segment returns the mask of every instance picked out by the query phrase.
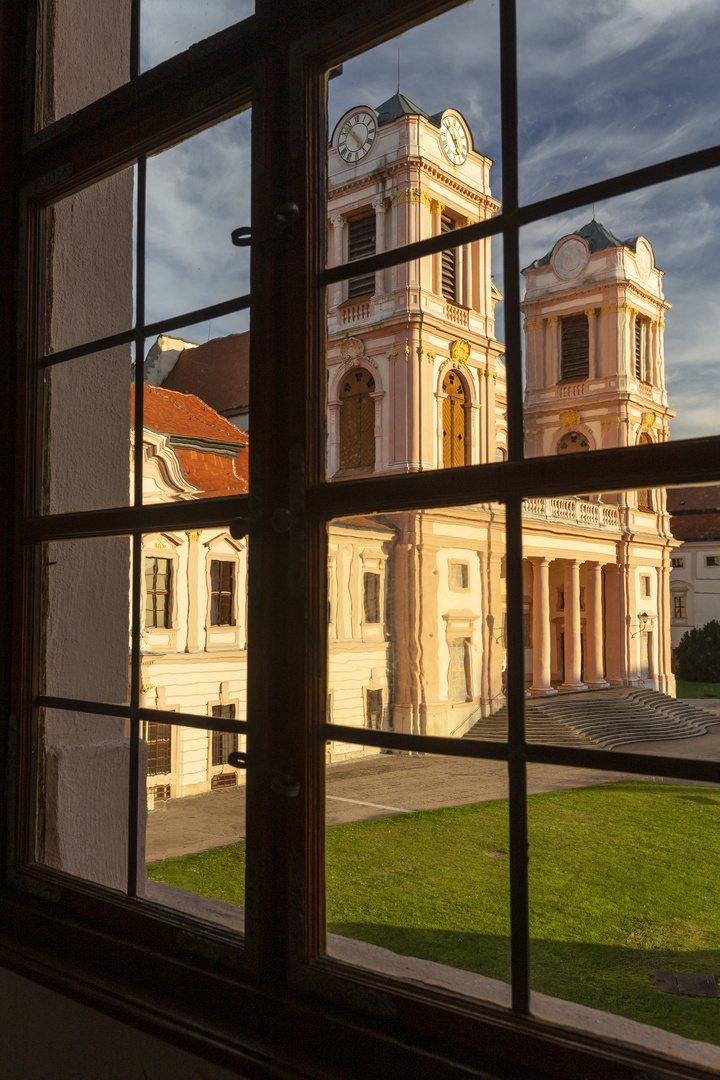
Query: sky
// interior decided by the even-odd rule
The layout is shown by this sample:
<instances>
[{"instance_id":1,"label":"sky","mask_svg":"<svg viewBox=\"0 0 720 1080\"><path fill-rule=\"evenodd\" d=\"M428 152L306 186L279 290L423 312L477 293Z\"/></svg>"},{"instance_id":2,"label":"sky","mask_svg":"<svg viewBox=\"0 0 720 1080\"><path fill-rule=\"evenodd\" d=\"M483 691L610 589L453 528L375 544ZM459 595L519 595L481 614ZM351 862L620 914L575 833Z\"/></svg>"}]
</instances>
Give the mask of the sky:
<instances>
[{"instance_id":1,"label":"sky","mask_svg":"<svg viewBox=\"0 0 720 1080\"><path fill-rule=\"evenodd\" d=\"M711 0L641 0L518 0L518 37L520 196L527 203L716 143L720 116L720 66L713 54L720 36L720 4ZM666 377L671 406L679 411L671 426L671 438L719 433L712 390L719 357L715 331L720 313L717 278L720 243L720 176L710 171L527 226L521 237L522 266L547 252L561 236L582 226L594 216L621 239L645 235L653 246L657 266L663 269L665 298L672 306L666 317ZM249 222L250 113L244 113L150 160L148 168L148 318L158 318L241 294L247 287L247 253L229 245L230 229ZM475 148L495 160L490 176L493 195L502 199L498 43L498 0L472 1L344 63L343 73L329 83L329 134L344 111L360 103L376 107L397 90L399 49L401 92L430 114L448 107L459 109L472 129ZM251 12L251 0L145 0L143 27L143 67L154 64ZM244 314L192 329L198 341L248 327ZM495 244L494 279L502 291L501 242Z\"/></svg>"}]
</instances>

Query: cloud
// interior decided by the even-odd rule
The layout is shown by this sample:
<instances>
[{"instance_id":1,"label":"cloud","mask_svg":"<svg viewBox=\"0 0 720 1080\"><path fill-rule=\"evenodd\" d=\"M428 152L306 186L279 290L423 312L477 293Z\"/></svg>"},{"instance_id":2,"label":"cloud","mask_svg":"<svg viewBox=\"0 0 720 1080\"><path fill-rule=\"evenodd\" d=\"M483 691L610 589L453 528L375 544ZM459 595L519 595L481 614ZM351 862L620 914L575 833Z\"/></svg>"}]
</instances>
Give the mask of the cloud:
<instances>
[{"instance_id":1,"label":"cloud","mask_svg":"<svg viewBox=\"0 0 720 1080\"><path fill-rule=\"evenodd\" d=\"M143 0L141 7L141 70L146 70L186 49L193 44L245 18L254 12L254 0L215 0L211 3L198 4L196 0Z\"/></svg>"}]
</instances>

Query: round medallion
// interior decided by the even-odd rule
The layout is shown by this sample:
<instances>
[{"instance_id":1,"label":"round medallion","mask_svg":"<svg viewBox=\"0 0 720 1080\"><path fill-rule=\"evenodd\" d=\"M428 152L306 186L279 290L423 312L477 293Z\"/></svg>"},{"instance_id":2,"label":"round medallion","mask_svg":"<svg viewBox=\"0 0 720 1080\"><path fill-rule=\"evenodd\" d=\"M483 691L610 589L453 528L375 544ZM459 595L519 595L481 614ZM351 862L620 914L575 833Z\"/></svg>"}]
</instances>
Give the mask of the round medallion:
<instances>
[{"instance_id":1,"label":"round medallion","mask_svg":"<svg viewBox=\"0 0 720 1080\"><path fill-rule=\"evenodd\" d=\"M551 261L557 276L564 280L573 279L580 273L587 263L588 259L588 252L584 243L578 239L571 238L561 245L554 254Z\"/></svg>"},{"instance_id":2,"label":"round medallion","mask_svg":"<svg viewBox=\"0 0 720 1080\"><path fill-rule=\"evenodd\" d=\"M365 157L372 147L377 131L377 124L375 115L365 108L358 108L353 114L349 115L340 129L337 141L337 152L341 159L348 164L353 164Z\"/></svg>"},{"instance_id":3,"label":"round medallion","mask_svg":"<svg viewBox=\"0 0 720 1080\"><path fill-rule=\"evenodd\" d=\"M468 136L462 123L457 117L451 114L446 114L442 119L440 128L442 148L448 159L455 165L462 165L468 156Z\"/></svg>"},{"instance_id":4,"label":"round medallion","mask_svg":"<svg viewBox=\"0 0 720 1080\"><path fill-rule=\"evenodd\" d=\"M652 251L649 244L644 239L638 241L636 248L635 258L638 274L643 280L647 280L653 267L653 260Z\"/></svg>"}]
</instances>

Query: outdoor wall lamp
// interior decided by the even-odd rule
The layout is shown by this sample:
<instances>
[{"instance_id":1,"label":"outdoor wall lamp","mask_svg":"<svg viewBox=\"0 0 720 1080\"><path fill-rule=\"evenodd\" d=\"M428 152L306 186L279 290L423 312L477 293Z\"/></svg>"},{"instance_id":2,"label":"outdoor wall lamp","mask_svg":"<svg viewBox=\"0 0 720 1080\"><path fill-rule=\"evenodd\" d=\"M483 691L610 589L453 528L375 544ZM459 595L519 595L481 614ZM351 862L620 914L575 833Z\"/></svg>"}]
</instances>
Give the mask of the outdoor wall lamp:
<instances>
[{"instance_id":1,"label":"outdoor wall lamp","mask_svg":"<svg viewBox=\"0 0 720 1080\"><path fill-rule=\"evenodd\" d=\"M638 617L638 624L639 628L637 632L631 635L633 638L644 631L649 621L649 617L647 613L643 611Z\"/></svg>"}]
</instances>

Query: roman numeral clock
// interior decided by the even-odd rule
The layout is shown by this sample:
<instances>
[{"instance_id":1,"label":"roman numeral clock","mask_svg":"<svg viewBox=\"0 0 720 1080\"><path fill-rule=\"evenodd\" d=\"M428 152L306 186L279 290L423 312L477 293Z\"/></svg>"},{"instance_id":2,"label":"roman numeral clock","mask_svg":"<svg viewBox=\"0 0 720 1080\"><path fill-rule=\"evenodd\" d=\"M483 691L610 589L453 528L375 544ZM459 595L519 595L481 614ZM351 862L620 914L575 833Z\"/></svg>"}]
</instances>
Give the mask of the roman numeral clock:
<instances>
[{"instance_id":1,"label":"roman numeral clock","mask_svg":"<svg viewBox=\"0 0 720 1080\"><path fill-rule=\"evenodd\" d=\"M375 111L366 107L358 107L345 117L339 126L339 132L337 138L337 152L341 159L348 164L352 164L364 158L373 146L377 130L377 123Z\"/></svg>"}]
</instances>

